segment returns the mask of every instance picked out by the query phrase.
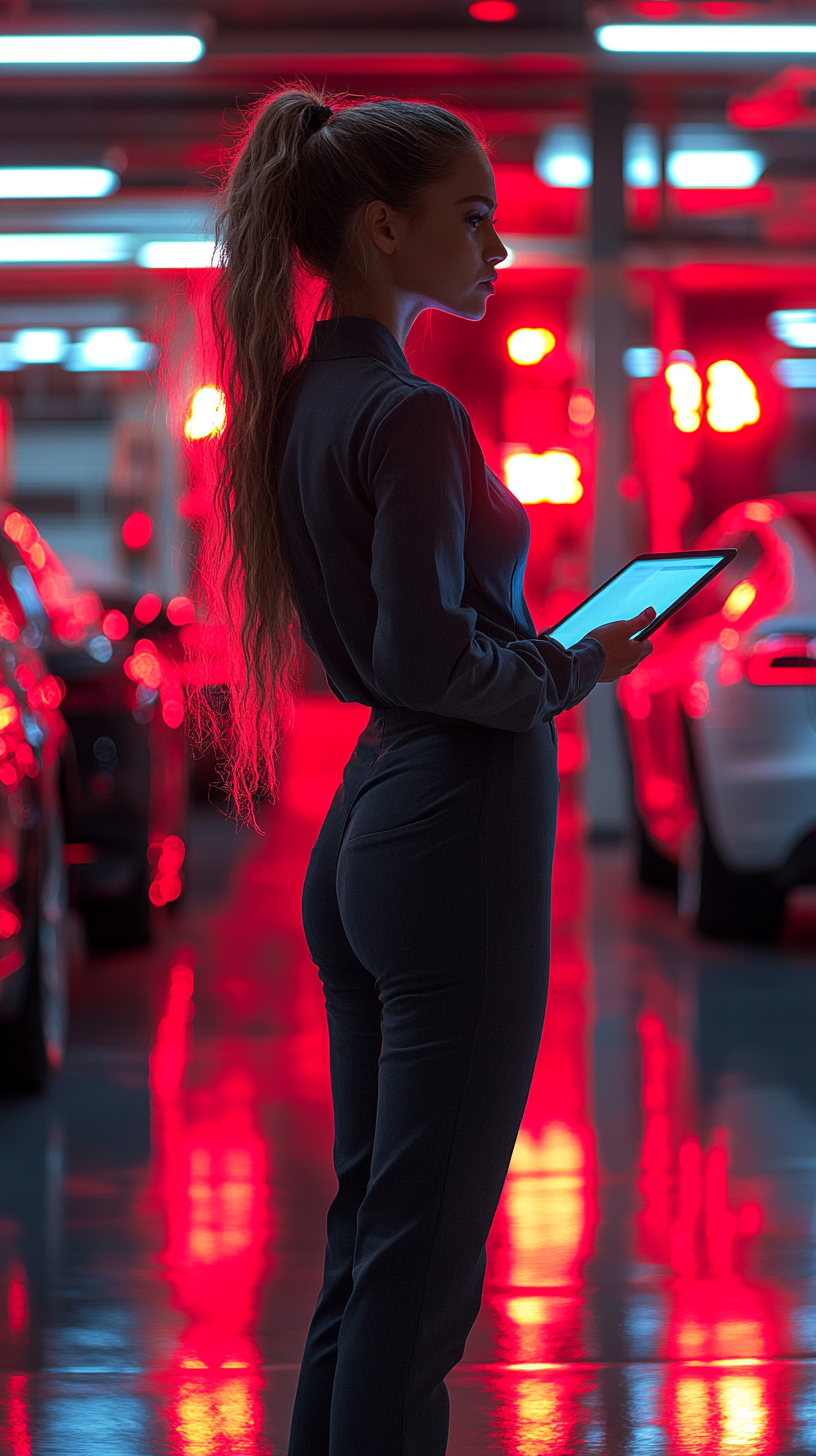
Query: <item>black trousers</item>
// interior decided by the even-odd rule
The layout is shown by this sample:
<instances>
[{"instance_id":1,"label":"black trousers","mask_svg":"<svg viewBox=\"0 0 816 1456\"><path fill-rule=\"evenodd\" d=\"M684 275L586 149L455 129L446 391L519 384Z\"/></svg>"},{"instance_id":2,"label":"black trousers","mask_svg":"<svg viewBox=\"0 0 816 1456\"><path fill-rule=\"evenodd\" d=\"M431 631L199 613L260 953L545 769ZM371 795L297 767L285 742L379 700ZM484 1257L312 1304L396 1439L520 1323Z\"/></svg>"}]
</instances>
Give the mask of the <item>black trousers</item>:
<instances>
[{"instance_id":1,"label":"black trousers","mask_svg":"<svg viewBox=\"0 0 816 1456\"><path fill-rule=\"evenodd\" d=\"M529 1089L544 1018L548 969L550 885L557 802L556 741L552 724L520 734L439 720L396 709L375 709L348 765L311 857L304 890L304 922L309 948L323 980L329 1024L338 1192L329 1212L324 1282L303 1355L288 1456L444 1456L448 1429L448 1398L443 1378L458 1361L481 1301L487 1236L497 1207Z\"/></svg>"}]
</instances>

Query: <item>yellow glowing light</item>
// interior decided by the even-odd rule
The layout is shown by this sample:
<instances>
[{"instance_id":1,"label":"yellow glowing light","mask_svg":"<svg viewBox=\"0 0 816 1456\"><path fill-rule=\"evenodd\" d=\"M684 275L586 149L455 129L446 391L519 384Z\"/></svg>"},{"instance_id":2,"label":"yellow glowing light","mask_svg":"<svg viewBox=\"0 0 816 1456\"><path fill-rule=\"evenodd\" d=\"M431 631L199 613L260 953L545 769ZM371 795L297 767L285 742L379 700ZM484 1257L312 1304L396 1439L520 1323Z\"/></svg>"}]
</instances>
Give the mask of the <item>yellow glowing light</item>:
<instances>
[{"instance_id":1,"label":"yellow glowing light","mask_svg":"<svg viewBox=\"0 0 816 1456\"><path fill-rule=\"evenodd\" d=\"M538 1140L524 1128L520 1130L510 1165L512 1172L544 1172L552 1174L583 1174L585 1166L585 1151L580 1138L565 1123L552 1122L546 1125Z\"/></svg>"},{"instance_id":2,"label":"yellow glowing light","mask_svg":"<svg viewBox=\"0 0 816 1456\"><path fill-rule=\"evenodd\" d=\"M524 1296L522 1297L508 1299L506 1305L508 1316L516 1323L522 1325L540 1324L546 1320L546 1306L543 1298L534 1296Z\"/></svg>"},{"instance_id":3,"label":"yellow glowing light","mask_svg":"<svg viewBox=\"0 0 816 1456\"><path fill-rule=\"evenodd\" d=\"M565 1449L570 1432L570 1425L566 1408L569 1398L561 1382L536 1380L519 1382L514 1394L516 1408L513 1447L518 1456L554 1456Z\"/></svg>"},{"instance_id":4,"label":"yellow glowing light","mask_svg":"<svg viewBox=\"0 0 816 1456\"><path fill-rule=\"evenodd\" d=\"M545 502L555 504L574 504L582 498L584 492L580 477L580 464L574 456L564 450L551 450L539 455L526 451L519 451L508 456L505 461L505 484L521 503L532 504Z\"/></svg>"},{"instance_id":5,"label":"yellow glowing light","mask_svg":"<svg viewBox=\"0 0 816 1456\"><path fill-rule=\"evenodd\" d=\"M513 1155L505 1197L509 1229L509 1241L512 1282L515 1286L570 1286L576 1278L576 1261L587 1229L586 1156L581 1139L565 1123L553 1122L546 1125L538 1139L522 1128Z\"/></svg>"},{"instance_id":6,"label":"yellow glowing light","mask_svg":"<svg viewBox=\"0 0 816 1456\"><path fill-rule=\"evenodd\" d=\"M677 1446L681 1452L695 1453L704 1451L711 1432L712 1418L709 1403L710 1392L707 1382L697 1377L681 1377L677 1382L675 1392L675 1409L678 1441Z\"/></svg>"},{"instance_id":7,"label":"yellow glowing light","mask_svg":"<svg viewBox=\"0 0 816 1456\"><path fill-rule=\"evenodd\" d=\"M762 501L756 501L747 503L745 510L745 514L748 519L761 522L768 522L775 518L776 511L770 503Z\"/></svg>"},{"instance_id":8,"label":"yellow glowing light","mask_svg":"<svg viewBox=\"0 0 816 1456\"><path fill-rule=\"evenodd\" d=\"M732 433L758 421L760 417L760 408L754 383L738 364L728 359L714 362L707 370L709 385L706 395L708 424L717 432Z\"/></svg>"},{"instance_id":9,"label":"yellow glowing light","mask_svg":"<svg viewBox=\"0 0 816 1456\"><path fill-rule=\"evenodd\" d=\"M702 400L702 383L697 372L690 363L682 361L674 361L667 366L664 376L670 390L670 401L676 427L683 433L692 433L700 427Z\"/></svg>"},{"instance_id":10,"label":"yellow glowing light","mask_svg":"<svg viewBox=\"0 0 816 1456\"><path fill-rule=\"evenodd\" d=\"M223 391L215 386L203 386L196 391L192 397L184 428L185 438L195 440L215 437L221 434L226 424L226 400Z\"/></svg>"},{"instance_id":11,"label":"yellow glowing light","mask_svg":"<svg viewBox=\"0 0 816 1456\"><path fill-rule=\"evenodd\" d=\"M512 332L507 339L507 349L510 359L516 364L526 366L537 364L555 348L556 340L552 332L544 328L520 328Z\"/></svg>"},{"instance_id":12,"label":"yellow glowing light","mask_svg":"<svg viewBox=\"0 0 816 1456\"><path fill-rule=\"evenodd\" d=\"M767 1450L768 1412L765 1382L758 1376L727 1376L718 1382L717 1395L721 1419L720 1448L722 1452L739 1452L743 1456L756 1456Z\"/></svg>"},{"instance_id":13,"label":"yellow glowing light","mask_svg":"<svg viewBox=\"0 0 816 1456\"><path fill-rule=\"evenodd\" d=\"M753 603L757 594L757 589L751 582L746 580L735 586L729 595L722 609L723 616L729 621L734 622L740 619Z\"/></svg>"}]
</instances>

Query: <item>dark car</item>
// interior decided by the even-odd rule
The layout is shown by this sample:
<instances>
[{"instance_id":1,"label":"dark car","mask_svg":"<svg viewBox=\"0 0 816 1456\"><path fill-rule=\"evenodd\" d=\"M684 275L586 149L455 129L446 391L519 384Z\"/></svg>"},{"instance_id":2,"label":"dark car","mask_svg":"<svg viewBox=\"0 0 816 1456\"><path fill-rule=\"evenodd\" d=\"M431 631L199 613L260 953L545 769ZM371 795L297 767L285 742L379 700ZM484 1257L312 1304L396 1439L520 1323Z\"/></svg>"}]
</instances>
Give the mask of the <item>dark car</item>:
<instances>
[{"instance_id":1,"label":"dark car","mask_svg":"<svg viewBox=\"0 0 816 1456\"><path fill-rule=\"evenodd\" d=\"M62 563L23 513L7 508L3 525L6 547L17 547L20 580L30 600L26 609L40 635L40 650L63 692L61 711L68 730L64 804L67 837L66 858L72 869L72 893L84 919L88 944L96 949L142 945L150 939L152 910L175 902L181 893L187 817L189 762L184 724L183 655L178 630L194 616L189 598L178 597L165 604L154 594L102 601L95 591L78 591Z\"/></svg>"},{"instance_id":2,"label":"dark car","mask_svg":"<svg viewBox=\"0 0 816 1456\"><path fill-rule=\"evenodd\" d=\"M49 624L30 572L7 536L0 534L0 1087L17 1091L37 1091L43 1086L49 1067L59 1066L64 1053L67 1017L67 963L66 920L68 893L64 848L66 769L70 756L67 730L60 708L64 687L51 672L41 649Z\"/></svg>"}]
</instances>

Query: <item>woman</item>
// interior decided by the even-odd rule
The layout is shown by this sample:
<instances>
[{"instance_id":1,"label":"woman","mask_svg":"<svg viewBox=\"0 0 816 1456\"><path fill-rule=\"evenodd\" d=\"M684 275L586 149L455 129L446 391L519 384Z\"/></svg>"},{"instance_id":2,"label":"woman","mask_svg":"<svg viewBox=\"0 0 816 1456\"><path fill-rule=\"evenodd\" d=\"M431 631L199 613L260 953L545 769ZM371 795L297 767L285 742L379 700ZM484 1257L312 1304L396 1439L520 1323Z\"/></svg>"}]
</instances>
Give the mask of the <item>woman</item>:
<instances>
[{"instance_id":1,"label":"woman","mask_svg":"<svg viewBox=\"0 0 816 1456\"><path fill-rule=\"evenodd\" d=\"M522 1117L542 1028L547 984L550 882L557 799L555 715L635 666L650 648L629 639L649 618L605 626L570 652L536 633L521 591L529 528L525 511L487 469L466 414L454 397L412 375L402 349L413 321L428 307L479 320L507 252L494 230L494 181L489 161L470 125L439 107L383 99L331 110L321 95L294 89L275 94L258 112L227 185L220 238L224 262L219 301L231 396L219 499L226 595L245 653L235 732L235 781L245 799L268 764L276 729L269 706L286 689L294 622L322 662L335 694L372 710L314 848L303 894L308 947L324 984L330 1036L338 1191L329 1213L324 1282L306 1344L290 1435L289 1456L441 1456L446 1446L449 1405L443 1377L459 1359L479 1307L487 1238ZM304 359L298 329L314 278L326 284L329 315L316 324Z\"/></svg>"}]
</instances>

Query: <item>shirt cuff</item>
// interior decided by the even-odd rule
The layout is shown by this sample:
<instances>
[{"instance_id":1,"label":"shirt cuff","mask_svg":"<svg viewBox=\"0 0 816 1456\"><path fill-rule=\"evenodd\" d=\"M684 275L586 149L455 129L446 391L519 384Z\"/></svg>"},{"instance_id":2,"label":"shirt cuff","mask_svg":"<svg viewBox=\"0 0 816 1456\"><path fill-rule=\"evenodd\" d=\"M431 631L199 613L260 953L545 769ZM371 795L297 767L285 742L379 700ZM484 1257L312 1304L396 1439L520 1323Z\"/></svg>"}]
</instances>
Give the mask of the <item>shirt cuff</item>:
<instances>
[{"instance_id":1,"label":"shirt cuff","mask_svg":"<svg viewBox=\"0 0 816 1456\"><path fill-rule=\"evenodd\" d=\"M601 643L591 636L586 636L571 649L573 661L569 695L566 707L570 708L582 701L596 685L606 664L606 653Z\"/></svg>"}]
</instances>

